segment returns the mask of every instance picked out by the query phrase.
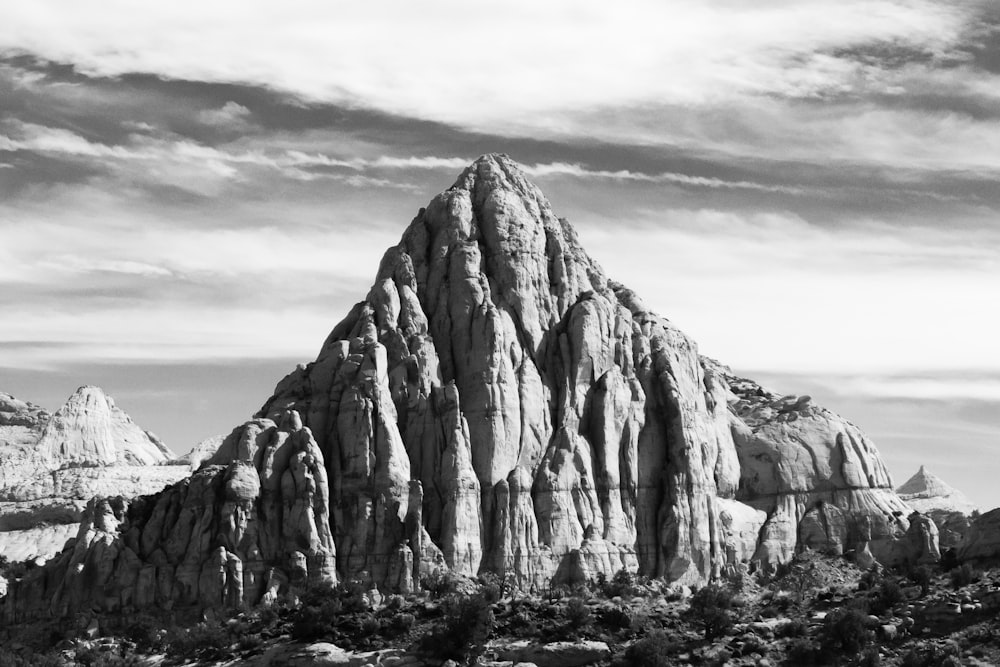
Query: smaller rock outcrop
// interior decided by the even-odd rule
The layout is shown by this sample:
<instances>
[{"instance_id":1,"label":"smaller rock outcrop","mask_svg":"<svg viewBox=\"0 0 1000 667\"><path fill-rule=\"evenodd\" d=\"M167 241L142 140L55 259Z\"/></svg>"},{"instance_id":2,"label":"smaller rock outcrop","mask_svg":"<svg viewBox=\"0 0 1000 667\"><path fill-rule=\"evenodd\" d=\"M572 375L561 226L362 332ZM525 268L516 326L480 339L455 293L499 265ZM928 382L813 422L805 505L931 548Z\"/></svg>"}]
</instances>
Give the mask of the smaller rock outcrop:
<instances>
[{"instance_id":1,"label":"smaller rock outcrop","mask_svg":"<svg viewBox=\"0 0 1000 667\"><path fill-rule=\"evenodd\" d=\"M918 471L896 490L900 497L915 510L925 514L935 511L944 511L959 512L968 515L979 508L960 491L959 491L928 471L925 466L921 465Z\"/></svg>"},{"instance_id":2,"label":"smaller rock outcrop","mask_svg":"<svg viewBox=\"0 0 1000 667\"><path fill-rule=\"evenodd\" d=\"M68 537L76 534L87 503L94 496L122 496L129 498L155 492L188 474L187 467L165 465L173 455L153 434L141 428L98 386L82 386L53 414L35 405L15 398L9 394L0 394L0 554L13 562L33 558L46 559L60 552Z\"/></svg>"},{"instance_id":3,"label":"smaller rock outcrop","mask_svg":"<svg viewBox=\"0 0 1000 667\"><path fill-rule=\"evenodd\" d=\"M955 547L962 539L969 529L971 516L977 509L976 505L961 492L926 470L925 466L921 465L918 472L897 489L900 498L915 510L931 518L937 526L941 548Z\"/></svg>"},{"instance_id":4,"label":"smaller rock outcrop","mask_svg":"<svg viewBox=\"0 0 1000 667\"><path fill-rule=\"evenodd\" d=\"M41 438L36 446L41 456L63 467L70 465L150 465L164 462L174 457L169 449L153 434L138 427L127 414L116 406L114 400L99 387L83 386L78 389L45 425Z\"/></svg>"}]
</instances>

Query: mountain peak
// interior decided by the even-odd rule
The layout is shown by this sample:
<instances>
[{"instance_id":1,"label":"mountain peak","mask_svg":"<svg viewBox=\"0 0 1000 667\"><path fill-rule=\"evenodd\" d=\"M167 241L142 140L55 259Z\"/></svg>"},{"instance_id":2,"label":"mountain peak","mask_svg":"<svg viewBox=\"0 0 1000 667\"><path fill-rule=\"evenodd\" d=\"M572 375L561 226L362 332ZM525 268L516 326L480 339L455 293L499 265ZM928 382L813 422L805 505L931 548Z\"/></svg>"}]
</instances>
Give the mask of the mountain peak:
<instances>
[{"instance_id":1,"label":"mountain peak","mask_svg":"<svg viewBox=\"0 0 1000 667\"><path fill-rule=\"evenodd\" d=\"M43 457L62 464L83 465L147 465L159 463L172 458L170 451L152 434L141 429L127 413L117 407L114 400L99 386L85 385L78 388L54 414L46 426L38 443L38 451Z\"/></svg>"},{"instance_id":2,"label":"mountain peak","mask_svg":"<svg viewBox=\"0 0 1000 667\"><path fill-rule=\"evenodd\" d=\"M940 478L928 471L925 465L921 465L916 473L896 490L901 498L915 509L924 513L936 509L946 509L952 511L958 511L968 514L977 507L960 491L949 485Z\"/></svg>"}]
</instances>

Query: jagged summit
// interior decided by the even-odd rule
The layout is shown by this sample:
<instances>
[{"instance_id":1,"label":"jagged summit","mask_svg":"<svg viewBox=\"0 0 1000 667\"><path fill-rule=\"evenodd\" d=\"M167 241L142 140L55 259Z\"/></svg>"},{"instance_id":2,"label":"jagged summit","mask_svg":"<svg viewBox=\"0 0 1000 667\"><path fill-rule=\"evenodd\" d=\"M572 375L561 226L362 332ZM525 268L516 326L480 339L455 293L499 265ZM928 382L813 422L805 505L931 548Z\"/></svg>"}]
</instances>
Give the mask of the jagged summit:
<instances>
[{"instance_id":1,"label":"jagged summit","mask_svg":"<svg viewBox=\"0 0 1000 667\"><path fill-rule=\"evenodd\" d=\"M7 615L67 614L81 608L112 608L126 599L137 608L159 605L215 607L257 603L302 582L362 577L385 591L411 591L422 576L443 568L466 576L499 572L526 589L611 575L622 569L668 580L699 584L736 568L774 566L806 547L889 564L937 558L936 527L898 499L876 447L856 427L805 397L773 395L700 356L696 343L663 318L647 310L632 291L608 279L583 250L575 233L509 157L491 153L480 158L421 210L383 257L373 287L330 332L316 359L283 377L254 419L236 428L191 478L147 499L133 512L111 502L91 504L76 547L51 566L55 572L20 582L7 599ZM98 552L113 559L85 577L79 573Z\"/></svg>"},{"instance_id":2,"label":"jagged summit","mask_svg":"<svg viewBox=\"0 0 1000 667\"><path fill-rule=\"evenodd\" d=\"M38 451L45 458L65 464L88 465L151 465L172 459L172 454L155 435L138 427L126 413L117 407L113 399L98 386L86 385L77 389L46 425L38 445Z\"/></svg>"},{"instance_id":3,"label":"jagged summit","mask_svg":"<svg viewBox=\"0 0 1000 667\"><path fill-rule=\"evenodd\" d=\"M918 511L926 513L936 510L942 510L958 512L969 514L977 508L964 494L928 471L925 466L921 465L918 471L908 480L897 488L897 492L904 501Z\"/></svg>"}]
</instances>

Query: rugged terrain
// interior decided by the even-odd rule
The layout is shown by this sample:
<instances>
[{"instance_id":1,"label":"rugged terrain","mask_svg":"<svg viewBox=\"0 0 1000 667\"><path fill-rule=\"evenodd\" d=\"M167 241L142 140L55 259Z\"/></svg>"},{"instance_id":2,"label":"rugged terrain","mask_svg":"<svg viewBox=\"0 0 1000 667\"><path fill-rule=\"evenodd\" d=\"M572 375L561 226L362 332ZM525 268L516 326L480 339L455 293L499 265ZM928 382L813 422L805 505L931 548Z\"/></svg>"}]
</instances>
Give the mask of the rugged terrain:
<instances>
[{"instance_id":1,"label":"rugged terrain","mask_svg":"<svg viewBox=\"0 0 1000 667\"><path fill-rule=\"evenodd\" d=\"M179 628L175 612L160 610L129 616L92 616L66 631L50 623L27 625L0 643L0 665L135 667L142 665L371 666L394 667L477 665L496 667L531 664L540 667L668 667L672 665L747 667L826 665L929 667L1000 664L1000 572L968 566L921 566L891 571L874 568L863 572L847 559L806 550L773 573L730 576L698 589L630 576L624 571L609 580L554 587L531 596L487 575L476 582L446 576L427 578L418 594L384 596L361 581L306 587L298 597L283 596L270 605L227 615L211 614L202 622Z\"/></svg>"},{"instance_id":2,"label":"rugged terrain","mask_svg":"<svg viewBox=\"0 0 1000 667\"><path fill-rule=\"evenodd\" d=\"M255 419L235 429L193 476L141 500L99 499L88 504L78 536L57 558L14 584L3 607L8 622L42 616L68 617L82 610L106 613L154 608L218 609L270 601L306 585L359 579L385 593L415 591L422 579L444 571L470 577L494 572L528 593L628 572L679 584L699 585L725 574L773 570L805 548L850 556L863 567L934 562L939 558L936 524L902 502L875 447L858 428L803 396L774 394L699 354L696 344L665 319L647 310L636 294L609 279L581 247L570 223L556 217L543 195L506 156L487 155L478 160L413 219L398 244L385 253L370 293L332 330L315 361L298 367L280 382Z\"/></svg>"},{"instance_id":3,"label":"rugged terrain","mask_svg":"<svg viewBox=\"0 0 1000 667\"><path fill-rule=\"evenodd\" d=\"M0 555L10 561L50 557L61 552L68 538L76 536L85 505L94 496L122 496L130 498L158 491L188 475L187 467L163 465L174 456L154 435L142 429L97 386L80 387L55 414L0 392Z\"/></svg>"}]
</instances>

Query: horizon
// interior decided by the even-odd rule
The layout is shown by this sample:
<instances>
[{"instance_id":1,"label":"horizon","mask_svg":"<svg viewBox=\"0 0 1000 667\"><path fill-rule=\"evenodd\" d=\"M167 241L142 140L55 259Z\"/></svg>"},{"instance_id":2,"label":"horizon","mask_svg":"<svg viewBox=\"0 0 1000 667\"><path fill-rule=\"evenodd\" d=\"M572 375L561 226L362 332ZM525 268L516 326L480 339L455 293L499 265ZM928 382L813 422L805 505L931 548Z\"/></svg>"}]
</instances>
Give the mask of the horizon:
<instances>
[{"instance_id":1,"label":"horizon","mask_svg":"<svg viewBox=\"0 0 1000 667\"><path fill-rule=\"evenodd\" d=\"M1000 444L1000 325L989 305L1000 291L1000 125L1000 8L985 2L810 2L742 7L724 3L627 3L613 12L594 3L540 7L516 3L488 22L457 4L421 9L399 3L396 21L385 23L374 10L300 2L280 12L225 3L136 9L114 1L100 14L45 1L11 9L0 31L0 274L5 315L0 326L0 390L55 411L79 385L98 384L138 423L180 455L205 438L228 432L257 411L284 374L314 358L329 331L368 291L385 248L395 244L410 218L479 154L507 152L579 232L582 245L605 270L696 341L700 351L776 392L805 394L862 428L879 449L898 487L923 466L987 510L1000 505L993 464Z\"/></svg>"}]
</instances>

